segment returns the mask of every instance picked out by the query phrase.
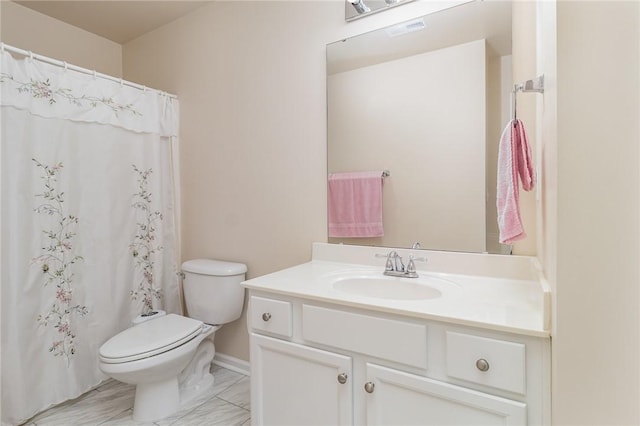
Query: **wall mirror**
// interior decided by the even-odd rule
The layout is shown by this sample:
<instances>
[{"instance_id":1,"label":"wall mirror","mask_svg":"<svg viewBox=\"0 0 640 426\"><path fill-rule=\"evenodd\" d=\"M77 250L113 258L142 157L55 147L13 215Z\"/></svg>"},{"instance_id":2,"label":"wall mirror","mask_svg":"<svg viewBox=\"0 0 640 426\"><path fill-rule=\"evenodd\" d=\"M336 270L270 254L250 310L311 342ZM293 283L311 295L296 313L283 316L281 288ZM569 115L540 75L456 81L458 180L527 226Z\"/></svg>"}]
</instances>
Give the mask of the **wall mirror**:
<instances>
[{"instance_id":1,"label":"wall mirror","mask_svg":"<svg viewBox=\"0 0 640 426\"><path fill-rule=\"evenodd\" d=\"M511 2L474 1L440 11L403 23L335 42L327 46L328 173L388 170L383 186L383 212L384 236L367 238L328 238L330 243L403 247L410 247L418 241L423 249L509 254L510 247L499 244L495 203L497 147L501 132L510 115L510 92L513 85L511 73Z\"/></svg>"}]
</instances>

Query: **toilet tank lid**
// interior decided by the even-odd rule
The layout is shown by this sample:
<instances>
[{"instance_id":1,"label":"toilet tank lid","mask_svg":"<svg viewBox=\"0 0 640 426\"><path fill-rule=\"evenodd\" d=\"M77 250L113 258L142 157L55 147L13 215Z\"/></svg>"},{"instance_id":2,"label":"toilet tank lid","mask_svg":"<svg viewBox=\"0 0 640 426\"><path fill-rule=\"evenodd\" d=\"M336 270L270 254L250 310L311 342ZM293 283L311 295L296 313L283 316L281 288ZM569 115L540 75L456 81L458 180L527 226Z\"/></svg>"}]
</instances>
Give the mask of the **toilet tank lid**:
<instances>
[{"instance_id":1,"label":"toilet tank lid","mask_svg":"<svg viewBox=\"0 0 640 426\"><path fill-rule=\"evenodd\" d=\"M194 260L189 260L182 263L182 270L185 272L207 275L218 276L230 276L243 274L247 272L247 267L245 264L233 262L224 261L209 259L192 259Z\"/></svg>"}]
</instances>

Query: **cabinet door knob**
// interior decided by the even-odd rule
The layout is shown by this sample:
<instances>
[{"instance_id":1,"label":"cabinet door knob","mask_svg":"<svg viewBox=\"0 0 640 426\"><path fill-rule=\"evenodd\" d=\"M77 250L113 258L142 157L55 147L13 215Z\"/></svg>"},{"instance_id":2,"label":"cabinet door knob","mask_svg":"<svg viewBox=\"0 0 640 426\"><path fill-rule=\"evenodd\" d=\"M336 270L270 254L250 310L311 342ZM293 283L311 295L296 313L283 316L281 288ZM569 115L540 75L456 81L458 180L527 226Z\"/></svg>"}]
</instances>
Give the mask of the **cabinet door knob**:
<instances>
[{"instance_id":1,"label":"cabinet door knob","mask_svg":"<svg viewBox=\"0 0 640 426\"><path fill-rule=\"evenodd\" d=\"M348 376L346 373L342 373L337 376L337 379L340 384L344 384L347 382Z\"/></svg>"},{"instance_id":2,"label":"cabinet door knob","mask_svg":"<svg viewBox=\"0 0 640 426\"><path fill-rule=\"evenodd\" d=\"M490 366L487 360L481 358L476 361L476 366L480 371L485 372L489 370Z\"/></svg>"},{"instance_id":3,"label":"cabinet door knob","mask_svg":"<svg viewBox=\"0 0 640 426\"><path fill-rule=\"evenodd\" d=\"M373 382L367 382L366 384L365 382L364 388L367 393L372 393L374 392L374 388L375 386Z\"/></svg>"},{"instance_id":4,"label":"cabinet door knob","mask_svg":"<svg viewBox=\"0 0 640 426\"><path fill-rule=\"evenodd\" d=\"M262 314L262 317L263 321L267 322L268 321L271 319L271 314L267 312L266 312Z\"/></svg>"}]
</instances>

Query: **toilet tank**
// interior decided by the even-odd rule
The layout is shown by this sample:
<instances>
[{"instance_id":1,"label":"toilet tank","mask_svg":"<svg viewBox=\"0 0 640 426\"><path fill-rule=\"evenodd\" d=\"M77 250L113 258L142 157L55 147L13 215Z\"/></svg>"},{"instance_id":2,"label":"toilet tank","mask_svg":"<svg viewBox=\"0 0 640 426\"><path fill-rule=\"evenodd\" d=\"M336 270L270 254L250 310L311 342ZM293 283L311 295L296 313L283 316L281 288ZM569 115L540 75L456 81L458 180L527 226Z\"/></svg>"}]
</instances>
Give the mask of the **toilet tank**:
<instances>
[{"instance_id":1,"label":"toilet tank","mask_svg":"<svg viewBox=\"0 0 640 426\"><path fill-rule=\"evenodd\" d=\"M246 264L209 259L195 259L186 261L182 265L182 270L184 274L183 287L187 316L204 322L208 324L219 325L231 322L239 318L242 312L244 301L244 288L239 284L244 280L247 269Z\"/></svg>"}]
</instances>

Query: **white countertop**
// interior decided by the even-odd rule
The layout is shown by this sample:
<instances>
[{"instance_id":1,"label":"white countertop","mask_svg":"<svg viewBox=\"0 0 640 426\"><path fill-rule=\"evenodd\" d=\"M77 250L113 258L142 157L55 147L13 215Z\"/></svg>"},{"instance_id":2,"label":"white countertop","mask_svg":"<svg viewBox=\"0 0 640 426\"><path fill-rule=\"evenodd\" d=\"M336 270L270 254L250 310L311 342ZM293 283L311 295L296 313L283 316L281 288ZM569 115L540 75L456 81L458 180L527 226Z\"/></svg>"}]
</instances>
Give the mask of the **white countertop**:
<instances>
[{"instance_id":1,"label":"white countertop","mask_svg":"<svg viewBox=\"0 0 640 426\"><path fill-rule=\"evenodd\" d=\"M246 281L242 284L249 289L389 313L539 337L549 337L549 291L536 277L532 266L533 258L436 252L421 250L418 254L430 260L427 264L416 263L421 280L438 289L443 295L434 299L411 300L369 297L338 290L333 287L332 280L344 274L362 273L383 275L384 260L375 255L390 251L385 248L365 247L357 248L315 243L313 261ZM397 250L405 258L412 250ZM336 251L345 261L335 261ZM451 269L459 269L465 273L452 273ZM396 278L403 281L411 281L411 278ZM355 259L360 263L352 263Z\"/></svg>"}]
</instances>

